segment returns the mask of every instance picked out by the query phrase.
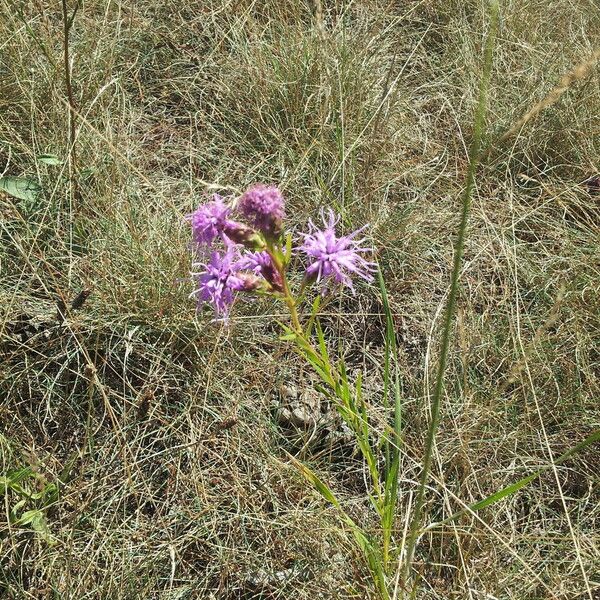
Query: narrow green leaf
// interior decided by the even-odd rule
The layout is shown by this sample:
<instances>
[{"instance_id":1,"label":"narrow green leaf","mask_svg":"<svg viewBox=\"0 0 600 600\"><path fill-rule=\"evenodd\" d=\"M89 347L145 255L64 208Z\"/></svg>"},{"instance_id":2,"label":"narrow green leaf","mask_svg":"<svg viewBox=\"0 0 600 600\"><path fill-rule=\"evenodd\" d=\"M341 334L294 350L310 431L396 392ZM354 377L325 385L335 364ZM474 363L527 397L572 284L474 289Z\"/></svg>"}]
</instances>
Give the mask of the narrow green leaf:
<instances>
[{"instance_id":1,"label":"narrow green leaf","mask_svg":"<svg viewBox=\"0 0 600 600\"><path fill-rule=\"evenodd\" d=\"M325 341L324 333L323 332L319 321L316 319L316 328L319 345L320 352L324 362L329 364L330 361Z\"/></svg>"},{"instance_id":2,"label":"narrow green leaf","mask_svg":"<svg viewBox=\"0 0 600 600\"><path fill-rule=\"evenodd\" d=\"M69 457L59 475L58 480L61 484L66 484L71 480L74 467L75 464L80 455L80 451L74 450Z\"/></svg>"},{"instance_id":3,"label":"narrow green leaf","mask_svg":"<svg viewBox=\"0 0 600 600\"><path fill-rule=\"evenodd\" d=\"M339 511L344 523L349 526L357 543L357 545L362 551L366 559L377 586L384 600L390 599L385 583L385 575L380 553L378 549L371 539L353 519L344 511L335 495L329 487L310 469L305 465L290 455L288 455L291 460L306 479L321 495L326 500L335 507Z\"/></svg>"},{"instance_id":4,"label":"narrow green leaf","mask_svg":"<svg viewBox=\"0 0 600 600\"><path fill-rule=\"evenodd\" d=\"M394 442L391 450L389 440L385 435L385 446L386 464L389 466L394 462L399 454L398 446L401 438L402 424L402 399L398 366L398 353L394 320L390 305L384 278L380 268L378 268L378 279L386 321L385 349L384 368L384 406L389 407L389 401L390 389L393 389L394 399L394 421L393 425L394 437ZM392 367L393 365L394 376L392 381Z\"/></svg>"},{"instance_id":5,"label":"narrow green leaf","mask_svg":"<svg viewBox=\"0 0 600 600\"><path fill-rule=\"evenodd\" d=\"M383 556L384 568L389 564L391 550L394 520L398 496L398 483L400 463L400 456L399 445L401 440L402 426L402 401L399 376L398 361L398 354L393 314L390 307L387 290L381 269L378 268L378 281L386 320L385 339L384 380L384 405L387 409L390 403L389 398L392 389L394 398L393 439L391 443L388 431L385 432L383 437L385 461L385 478L381 517Z\"/></svg>"},{"instance_id":6,"label":"narrow green leaf","mask_svg":"<svg viewBox=\"0 0 600 600\"><path fill-rule=\"evenodd\" d=\"M16 524L21 525L27 525L31 523L37 516L41 512L37 509L29 510L24 512L19 518Z\"/></svg>"},{"instance_id":7,"label":"narrow green leaf","mask_svg":"<svg viewBox=\"0 0 600 600\"><path fill-rule=\"evenodd\" d=\"M21 487L20 482L32 475L32 471L28 466L15 471L11 471L5 476L0 477L0 495L5 494L9 489L23 496L29 497L29 493Z\"/></svg>"},{"instance_id":8,"label":"narrow green leaf","mask_svg":"<svg viewBox=\"0 0 600 600\"><path fill-rule=\"evenodd\" d=\"M26 505L28 499L23 499L19 501L13 506L12 506L9 512L9 522L14 523L18 523L20 519L19 520L18 514L21 509Z\"/></svg>"},{"instance_id":9,"label":"narrow green leaf","mask_svg":"<svg viewBox=\"0 0 600 600\"><path fill-rule=\"evenodd\" d=\"M62 164L63 161L57 156L52 154L42 154L37 157L37 160L43 163L54 166Z\"/></svg>"},{"instance_id":10,"label":"narrow green leaf","mask_svg":"<svg viewBox=\"0 0 600 600\"><path fill-rule=\"evenodd\" d=\"M330 488L307 466L290 455L289 457L293 463L309 483L330 503L337 508L343 511L339 502Z\"/></svg>"},{"instance_id":11,"label":"narrow green leaf","mask_svg":"<svg viewBox=\"0 0 600 600\"><path fill-rule=\"evenodd\" d=\"M282 341L294 341L298 338L297 334L293 333L288 333L288 334L281 335L279 339Z\"/></svg>"},{"instance_id":12,"label":"narrow green leaf","mask_svg":"<svg viewBox=\"0 0 600 600\"><path fill-rule=\"evenodd\" d=\"M311 315L305 329L305 334L308 338L312 333L312 331L314 324L320 305L321 300L321 296L320 294L315 297L312 306Z\"/></svg>"},{"instance_id":13,"label":"narrow green leaf","mask_svg":"<svg viewBox=\"0 0 600 600\"><path fill-rule=\"evenodd\" d=\"M430 525L427 529L453 521L467 513L476 512L501 500L515 493L533 481L543 473L553 467L552 463L542 467L533 473L502 489L473 504L443 520ZM560 464L575 454L594 443L600 442L600 428L589 436L553 461L554 466Z\"/></svg>"},{"instance_id":14,"label":"narrow green leaf","mask_svg":"<svg viewBox=\"0 0 600 600\"><path fill-rule=\"evenodd\" d=\"M362 371L358 371L357 378L356 376L355 391L355 395L357 402L359 406L364 404L362 394Z\"/></svg>"},{"instance_id":15,"label":"narrow green leaf","mask_svg":"<svg viewBox=\"0 0 600 600\"><path fill-rule=\"evenodd\" d=\"M322 380L328 383L330 382L330 379L328 374L325 370L315 363L312 363L313 367L314 368L316 372Z\"/></svg>"}]
</instances>

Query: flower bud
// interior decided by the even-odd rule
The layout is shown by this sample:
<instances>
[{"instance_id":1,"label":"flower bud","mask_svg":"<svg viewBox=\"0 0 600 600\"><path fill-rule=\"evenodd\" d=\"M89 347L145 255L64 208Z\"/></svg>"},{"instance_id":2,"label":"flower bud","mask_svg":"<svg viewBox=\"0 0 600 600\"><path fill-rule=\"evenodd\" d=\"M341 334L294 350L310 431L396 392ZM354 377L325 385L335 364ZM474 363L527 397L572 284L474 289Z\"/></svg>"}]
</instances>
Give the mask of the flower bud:
<instances>
[{"instance_id":1,"label":"flower bud","mask_svg":"<svg viewBox=\"0 0 600 600\"><path fill-rule=\"evenodd\" d=\"M260 250L264 248L265 244L263 239L259 233L250 227L241 223L235 221L227 220L223 228L223 234L230 240L236 244L240 244L249 249L254 250Z\"/></svg>"},{"instance_id":2,"label":"flower bud","mask_svg":"<svg viewBox=\"0 0 600 600\"><path fill-rule=\"evenodd\" d=\"M270 291L283 292L283 283L281 274L277 269L273 263L271 257L267 251L258 252L248 253L244 255L238 264L238 268L242 269L251 270L255 275L260 275L268 282Z\"/></svg>"}]
</instances>

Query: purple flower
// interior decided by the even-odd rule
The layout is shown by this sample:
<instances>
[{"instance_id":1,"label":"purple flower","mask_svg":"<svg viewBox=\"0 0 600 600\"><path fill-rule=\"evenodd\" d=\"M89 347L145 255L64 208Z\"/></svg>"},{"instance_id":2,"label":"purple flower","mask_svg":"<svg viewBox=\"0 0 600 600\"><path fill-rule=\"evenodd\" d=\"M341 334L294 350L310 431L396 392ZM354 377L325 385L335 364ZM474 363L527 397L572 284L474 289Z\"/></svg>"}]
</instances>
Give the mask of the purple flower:
<instances>
[{"instance_id":1,"label":"purple flower","mask_svg":"<svg viewBox=\"0 0 600 600\"><path fill-rule=\"evenodd\" d=\"M236 246L228 245L225 253L213 251L207 264L201 264L206 270L201 273L194 273L198 278L199 287L191 295L197 297L199 304L206 302L212 304L215 311L215 316L222 316L226 320L236 291L246 291L252 288L247 276L242 276L237 272L239 256Z\"/></svg>"},{"instance_id":2,"label":"purple flower","mask_svg":"<svg viewBox=\"0 0 600 600\"><path fill-rule=\"evenodd\" d=\"M309 233L303 234L304 242L300 248L312 261L307 268L306 275L308 279L314 281L329 280L336 284L346 285L353 291L351 276L356 275L368 281L374 280L371 274L375 269L376 263L365 260L360 254L365 253L371 253L373 249L360 246L364 239L354 240L356 236L368 226L368 224L346 236L336 237L335 227L339 219L330 209L327 221L322 210L321 214L325 228L321 231L309 220ZM322 292L327 292L327 281Z\"/></svg>"},{"instance_id":3,"label":"purple flower","mask_svg":"<svg viewBox=\"0 0 600 600\"><path fill-rule=\"evenodd\" d=\"M253 271L256 274L260 274L263 268L272 266L272 261L269 253L265 251L259 252L249 252L242 255L239 264L241 269Z\"/></svg>"},{"instance_id":4,"label":"purple flower","mask_svg":"<svg viewBox=\"0 0 600 600\"><path fill-rule=\"evenodd\" d=\"M249 252L243 255L238 265L240 269L249 270L255 274L260 275L270 284L272 289L280 292L283 288L283 284L281 275L273 263L270 254L264 250L260 252Z\"/></svg>"},{"instance_id":5,"label":"purple flower","mask_svg":"<svg viewBox=\"0 0 600 600\"><path fill-rule=\"evenodd\" d=\"M229 207L225 205L222 199L218 194L214 194L213 201L201 206L188 217L191 223L194 241L200 245L209 246L216 237L220 235L228 222L227 218L231 211Z\"/></svg>"},{"instance_id":6,"label":"purple flower","mask_svg":"<svg viewBox=\"0 0 600 600\"><path fill-rule=\"evenodd\" d=\"M258 229L268 237L276 237L281 231L284 215L284 199L279 189L274 186L268 186L261 184L256 184L248 189L240 198L238 206L239 211Z\"/></svg>"}]
</instances>

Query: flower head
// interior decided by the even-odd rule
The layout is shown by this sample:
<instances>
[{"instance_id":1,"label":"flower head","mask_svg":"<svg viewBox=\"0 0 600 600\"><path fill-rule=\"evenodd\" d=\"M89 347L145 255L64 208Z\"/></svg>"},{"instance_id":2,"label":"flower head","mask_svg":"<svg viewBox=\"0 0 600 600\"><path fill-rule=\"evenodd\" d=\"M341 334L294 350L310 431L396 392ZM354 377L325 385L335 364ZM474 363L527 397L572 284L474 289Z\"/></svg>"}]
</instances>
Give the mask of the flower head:
<instances>
[{"instance_id":1,"label":"flower head","mask_svg":"<svg viewBox=\"0 0 600 600\"><path fill-rule=\"evenodd\" d=\"M199 287L191 295L197 297L199 305L204 302L212 304L216 315L227 319L230 307L233 302L235 292L252 289L252 284L247 277L241 275L237 272L239 257L237 249L234 245L228 245L224 254L217 251L211 253L209 263L199 265L206 269L200 273L193 273L197 276Z\"/></svg>"},{"instance_id":2,"label":"flower head","mask_svg":"<svg viewBox=\"0 0 600 600\"><path fill-rule=\"evenodd\" d=\"M307 268L306 275L309 280L327 280L323 292L327 291L327 282L344 285L353 290L351 276L356 275L368 281L372 281L376 263L370 262L364 259L360 254L373 252L372 248L360 246L365 239L353 239L369 225L367 225L346 236L337 237L334 229L339 219L330 209L328 219L321 213L324 226L323 230L318 229L313 222L309 220L309 233L303 234L304 242L299 249L312 261Z\"/></svg>"},{"instance_id":3,"label":"flower head","mask_svg":"<svg viewBox=\"0 0 600 600\"><path fill-rule=\"evenodd\" d=\"M216 237L220 235L228 222L227 218L231 210L223 201L221 196L216 193L213 197L213 201L201 206L188 217L191 223L194 241L200 245L209 246Z\"/></svg>"},{"instance_id":4,"label":"flower head","mask_svg":"<svg viewBox=\"0 0 600 600\"><path fill-rule=\"evenodd\" d=\"M279 189L274 186L268 186L261 184L256 184L248 189L240 198L238 206L239 211L258 229L266 236L272 238L277 236L281 231L284 214L284 199Z\"/></svg>"},{"instance_id":5,"label":"flower head","mask_svg":"<svg viewBox=\"0 0 600 600\"><path fill-rule=\"evenodd\" d=\"M262 276L270 285L272 290L278 291L282 291L283 285L281 274L274 265L270 255L267 251L261 251L259 252L249 252L243 255L239 263L239 268L252 271L256 275Z\"/></svg>"}]
</instances>

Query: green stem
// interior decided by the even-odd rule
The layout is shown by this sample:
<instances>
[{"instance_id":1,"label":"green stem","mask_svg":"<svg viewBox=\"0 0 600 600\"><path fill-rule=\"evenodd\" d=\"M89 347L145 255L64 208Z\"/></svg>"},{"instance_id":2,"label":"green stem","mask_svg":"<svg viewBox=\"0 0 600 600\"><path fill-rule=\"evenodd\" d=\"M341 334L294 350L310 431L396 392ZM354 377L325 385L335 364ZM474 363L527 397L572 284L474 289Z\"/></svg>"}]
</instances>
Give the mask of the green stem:
<instances>
[{"instance_id":1,"label":"green stem","mask_svg":"<svg viewBox=\"0 0 600 600\"><path fill-rule=\"evenodd\" d=\"M303 335L303 329L300 322L297 308L297 304L290 290L288 281L287 279L285 267L281 258L281 253L271 244L267 243L267 250L275 267L281 276L283 299L289 309L293 330L299 335Z\"/></svg>"},{"instance_id":2,"label":"green stem","mask_svg":"<svg viewBox=\"0 0 600 600\"><path fill-rule=\"evenodd\" d=\"M486 109L486 102L491 70L494 42L498 24L498 0L492 0L491 9L491 26L485 49L484 72L480 87L474 125L474 132L469 154L469 164L462 202L462 210L458 236L456 241L450 289L444 313L444 323L439 361L431 409L432 415L426 438L424 459L415 506L408 534L406 556L402 574L402 581L406 585L414 554L420 528L427 484L431 465L435 438L439 422L441 400L444 387L444 377L458 292L458 287L472 193L475 181L475 174L479 162Z\"/></svg>"},{"instance_id":3,"label":"green stem","mask_svg":"<svg viewBox=\"0 0 600 600\"><path fill-rule=\"evenodd\" d=\"M303 330L301 326L297 309L297 305L295 300L290 291L289 286L284 272L282 278L284 299L289 309L293 328L299 335L303 335Z\"/></svg>"}]
</instances>

